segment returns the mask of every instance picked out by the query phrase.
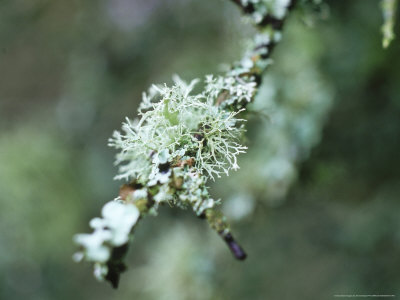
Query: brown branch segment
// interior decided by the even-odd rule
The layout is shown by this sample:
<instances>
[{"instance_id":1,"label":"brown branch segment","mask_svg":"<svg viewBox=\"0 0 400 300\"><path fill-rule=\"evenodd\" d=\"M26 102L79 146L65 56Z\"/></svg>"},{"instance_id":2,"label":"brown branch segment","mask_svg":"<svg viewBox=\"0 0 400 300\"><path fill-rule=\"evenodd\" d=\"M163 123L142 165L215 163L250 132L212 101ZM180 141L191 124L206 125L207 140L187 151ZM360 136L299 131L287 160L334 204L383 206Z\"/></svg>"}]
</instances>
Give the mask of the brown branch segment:
<instances>
[{"instance_id":1,"label":"brown branch segment","mask_svg":"<svg viewBox=\"0 0 400 300\"><path fill-rule=\"evenodd\" d=\"M226 243L229 248L236 259L240 260L244 260L247 256L243 249L241 247L235 240L232 235L228 224L225 217L222 212L213 208L205 209L204 216L212 229L214 229L221 237Z\"/></svg>"},{"instance_id":2,"label":"brown branch segment","mask_svg":"<svg viewBox=\"0 0 400 300\"><path fill-rule=\"evenodd\" d=\"M297 2L297 0L291 0L287 7L287 12L285 16L281 18L278 18L269 13L264 16L256 25L259 29L263 29L267 27L270 27L275 30L282 30L286 20L289 13L295 6ZM247 5L243 5L241 0L230 0L233 2L241 8L244 14L251 14L255 12L255 8L252 3L248 3ZM269 44L269 48L272 48L276 45L273 42ZM255 46L259 48L259 45ZM272 51L268 51L269 54ZM273 50L271 49L266 49L269 50Z\"/></svg>"}]
</instances>

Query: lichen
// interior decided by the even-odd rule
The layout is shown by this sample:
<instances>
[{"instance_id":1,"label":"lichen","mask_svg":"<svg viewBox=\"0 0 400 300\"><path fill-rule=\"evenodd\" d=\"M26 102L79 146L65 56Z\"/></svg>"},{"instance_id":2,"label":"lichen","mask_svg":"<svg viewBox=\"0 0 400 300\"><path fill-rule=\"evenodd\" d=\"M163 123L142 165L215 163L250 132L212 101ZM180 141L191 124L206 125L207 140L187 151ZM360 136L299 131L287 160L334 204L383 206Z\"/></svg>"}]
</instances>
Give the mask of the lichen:
<instances>
[{"instance_id":1,"label":"lichen","mask_svg":"<svg viewBox=\"0 0 400 300\"><path fill-rule=\"evenodd\" d=\"M129 204L124 204L119 201L114 201L106 203L102 210L102 218L95 218L91 220L90 225L94 230L94 232L90 234L79 234L75 235L74 239L77 244L80 245L82 250L78 252L73 256L76 261L86 260L95 263L95 277L100 280L104 279L108 272L107 263L111 257L114 248L122 246L128 242L130 233L132 228L136 223L139 217L139 211L135 205Z\"/></svg>"},{"instance_id":2,"label":"lichen","mask_svg":"<svg viewBox=\"0 0 400 300\"><path fill-rule=\"evenodd\" d=\"M75 256L76 261L85 260L94 263L96 279L110 281L115 288L118 284L119 276L125 269L123 260L128 248L128 241L139 218L149 215L156 215L159 206L166 203L182 208L191 208L198 216L206 219L210 225L224 240L235 257L242 260L246 257L245 253L232 237L225 217L214 208L221 201L212 199L208 192L207 181L229 174L231 170L240 169L237 160L239 154L244 153L247 148L242 142L244 130L244 120L239 117L246 109L247 104L254 99L261 74L271 62L268 57L270 51L280 39L280 30L291 0L250 0L241 2L243 6L252 5L253 9L249 14L260 30L251 44L251 49L244 55L243 59L233 64L232 69L222 76L207 75L203 81L198 79L192 80L189 84L175 75L173 86L153 85L143 96L138 112L138 118L133 120L127 118L120 131L115 131L108 144L119 151L115 163L120 168L115 179L128 181L121 187L119 197L113 202L106 204L102 211L103 218L92 220L91 226L95 231L91 234L80 234L75 237L75 241L82 248ZM194 94L194 87L201 82L203 90Z\"/></svg>"},{"instance_id":3,"label":"lichen","mask_svg":"<svg viewBox=\"0 0 400 300\"><path fill-rule=\"evenodd\" d=\"M219 177L223 174L228 174L230 170L238 170L237 155L244 152L246 148L240 142L243 131L242 120L237 118L239 112L232 112L221 109L215 105L218 96L223 91L227 90L230 96L229 103L236 101L250 101L254 93L254 84L239 84L231 77L226 78L207 76L205 89L200 94L191 95L192 89L199 80L194 80L188 85L176 75L173 87L161 86L153 86L148 94L144 94L143 102L139 110L140 119L131 122L128 118L122 127L123 133L115 131L109 145L121 151L117 156L116 164L120 165L118 179L134 180L146 186L161 180L166 176L161 174L160 166L170 163L178 158L184 160L194 157L196 172L209 178Z\"/></svg>"},{"instance_id":4,"label":"lichen","mask_svg":"<svg viewBox=\"0 0 400 300\"><path fill-rule=\"evenodd\" d=\"M165 203L182 208L191 207L198 216L220 203L210 197L206 186L207 180L219 177L223 174L228 175L230 170L238 170L237 156L247 148L240 143L243 132L243 120L236 117L243 110L235 111L226 110L216 104L221 93L227 90L230 96L230 103L245 101L249 102L254 95L254 85L240 84L231 77L223 78L206 77L204 91L198 94L190 94L198 80L193 80L189 85L175 75L175 84L171 87L154 85L147 94L143 94L143 101L139 108L139 118L133 121L127 120L122 127L123 133L116 131L108 144L120 151L116 157L116 163L119 167L119 173L115 178L134 182L115 201L107 203L102 210L103 218L95 218L89 223L94 230L92 234L80 234L75 236L75 241L82 249L74 256L76 261L85 260L95 263L95 277L101 280L108 279L112 250L128 243L129 236L140 215L157 214L158 206ZM152 202L151 210L147 205Z\"/></svg>"},{"instance_id":5,"label":"lichen","mask_svg":"<svg viewBox=\"0 0 400 300\"><path fill-rule=\"evenodd\" d=\"M384 22L381 29L382 30L383 38L382 43L384 48L387 48L395 37L394 30L395 20L396 18L397 0L382 0L381 4Z\"/></svg>"}]
</instances>

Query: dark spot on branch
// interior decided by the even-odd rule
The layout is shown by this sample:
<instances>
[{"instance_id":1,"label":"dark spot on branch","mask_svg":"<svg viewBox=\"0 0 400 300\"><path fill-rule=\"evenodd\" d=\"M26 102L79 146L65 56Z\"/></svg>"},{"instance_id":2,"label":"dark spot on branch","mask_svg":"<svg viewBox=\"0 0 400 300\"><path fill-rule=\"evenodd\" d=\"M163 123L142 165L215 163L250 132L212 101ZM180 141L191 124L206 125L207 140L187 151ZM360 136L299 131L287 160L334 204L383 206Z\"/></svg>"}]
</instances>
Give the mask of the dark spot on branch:
<instances>
[{"instance_id":1,"label":"dark spot on branch","mask_svg":"<svg viewBox=\"0 0 400 300\"><path fill-rule=\"evenodd\" d=\"M279 19L273 16L268 14L269 15L266 15L258 25L259 26L264 27L268 25L270 25L273 29L277 30L281 30L284 22L283 19Z\"/></svg>"},{"instance_id":2,"label":"dark spot on branch","mask_svg":"<svg viewBox=\"0 0 400 300\"><path fill-rule=\"evenodd\" d=\"M126 270L126 266L122 261L125 256L127 252L129 247L128 244L124 244L124 245L114 248L112 252L110 260L107 262L108 272L105 278L105 279L111 283L112 287L116 289L117 288L119 284L120 274Z\"/></svg>"},{"instance_id":3,"label":"dark spot on branch","mask_svg":"<svg viewBox=\"0 0 400 300\"><path fill-rule=\"evenodd\" d=\"M199 141L203 140L204 138L205 137L201 134L196 133L195 135L194 133L194 137Z\"/></svg>"},{"instance_id":4,"label":"dark spot on branch","mask_svg":"<svg viewBox=\"0 0 400 300\"><path fill-rule=\"evenodd\" d=\"M246 6L242 4L241 0L232 0L235 4L242 8L243 12L247 14L253 13L255 10L255 9L252 3L250 3Z\"/></svg>"},{"instance_id":5,"label":"dark spot on branch","mask_svg":"<svg viewBox=\"0 0 400 300\"><path fill-rule=\"evenodd\" d=\"M232 253L236 259L240 260L244 260L247 256L247 255L241 247L235 240L231 234L232 233L220 233L224 240L227 244Z\"/></svg>"},{"instance_id":6,"label":"dark spot on branch","mask_svg":"<svg viewBox=\"0 0 400 300\"><path fill-rule=\"evenodd\" d=\"M168 172L170 168L170 163L166 162L168 163L161 164L160 163L158 167L160 172L160 173L164 174Z\"/></svg>"},{"instance_id":7,"label":"dark spot on branch","mask_svg":"<svg viewBox=\"0 0 400 300\"><path fill-rule=\"evenodd\" d=\"M133 194L135 190L140 189L144 186L142 185L137 183L133 181L134 182L132 182L128 184L124 184L120 187L119 194L120 198L125 201L127 198Z\"/></svg>"}]
</instances>

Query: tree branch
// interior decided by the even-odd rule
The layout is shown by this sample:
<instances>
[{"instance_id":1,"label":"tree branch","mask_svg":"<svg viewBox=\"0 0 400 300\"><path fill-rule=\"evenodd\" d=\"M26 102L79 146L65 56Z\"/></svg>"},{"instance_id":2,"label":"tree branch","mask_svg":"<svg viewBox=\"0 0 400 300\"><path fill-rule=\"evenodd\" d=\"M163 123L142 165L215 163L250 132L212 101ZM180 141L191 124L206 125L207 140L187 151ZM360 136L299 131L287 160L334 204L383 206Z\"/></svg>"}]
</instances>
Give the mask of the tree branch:
<instances>
[{"instance_id":1,"label":"tree branch","mask_svg":"<svg viewBox=\"0 0 400 300\"><path fill-rule=\"evenodd\" d=\"M231 0L236 4L251 18L258 31L253 40L254 47L240 61L233 64L231 70L224 76L208 76L205 81L206 85L202 93L194 96L190 94L197 79L188 84L176 77L173 88L153 86L154 90L144 97L139 110L143 118L135 125L128 120L123 126L124 135L116 131L109 145L121 150L117 158L117 163L126 162L121 168L119 178L130 178L132 182L121 187L117 202L109 202L103 207L102 218L96 218L91 221L91 226L95 231L91 234L81 234L76 237L76 242L81 245L81 250L75 257L77 261L85 259L95 264L95 276L100 280L109 280L114 287L118 286L120 274L126 269L123 260L128 249L129 238L133 233L137 222L145 216L155 212L160 204L173 203L180 207L192 206L197 215L206 219L212 229L216 231L226 243L235 258L242 260L246 258L246 254L233 237L225 217L216 207L217 202L209 196L206 184L208 179L238 168L236 156L247 148L238 142L242 134L241 119L236 118L255 97L257 89L261 82L261 76L270 63L269 58L274 47L280 41L281 33L289 11L294 6L295 0L285 2L277 1L274 10L269 11L264 2L249 2L245 5L239 0ZM191 120L189 125L179 121L184 119L198 120L195 126ZM159 146L150 148L149 144ZM170 144L172 135L174 143ZM216 113L215 105L219 108Z\"/></svg>"}]
</instances>

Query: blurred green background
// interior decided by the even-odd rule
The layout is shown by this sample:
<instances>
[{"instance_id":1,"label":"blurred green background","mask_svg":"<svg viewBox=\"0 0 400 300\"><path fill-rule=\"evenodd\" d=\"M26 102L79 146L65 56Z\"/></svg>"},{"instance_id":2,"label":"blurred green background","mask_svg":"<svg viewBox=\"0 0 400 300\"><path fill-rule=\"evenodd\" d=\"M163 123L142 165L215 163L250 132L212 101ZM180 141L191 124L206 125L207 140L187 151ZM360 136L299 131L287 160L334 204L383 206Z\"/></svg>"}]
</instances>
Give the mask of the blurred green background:
<instances>
[{"instance_id":1,"label":"blurred green background","mask_svg":"<svg viewBox=\"0 0 400 300\"><path fill-rule=\"evenodd\" d=\"M189 211L164 207L157 218L148 217L140 225L128 256L129 270L123 275L118 291L96 281L88 264L74 264L71 257L76 249L71 240L75 233L89 231L88 221L99 214L102 205L115 197L121 183L111 180L117 171L113 164L114 151L107 147L107 140L126 116L134 117L143 92L153 83L172 83L171 75L176 73L187 80L218 72L227 64L239 58L251 29L241 21L239 11L228 1L162 0L80 0L62 1L40 0L0 0L0 299L333 299L335 294L400 294L400 200L400 71L399 40L395 40L388 50L382 50L380 28L382 21L378 0L330 0L321 12L310 9L294 13L285 29L284 41L275 49L274 60L253 109L265 113L266 117L255 113L248 123L249 154L242 155L239 172L212 185L211 192L225 201L224 209L231 218L233 231L250 256L243 262L235 261L219 237Z\"/></svg>"}]
</instances>

